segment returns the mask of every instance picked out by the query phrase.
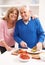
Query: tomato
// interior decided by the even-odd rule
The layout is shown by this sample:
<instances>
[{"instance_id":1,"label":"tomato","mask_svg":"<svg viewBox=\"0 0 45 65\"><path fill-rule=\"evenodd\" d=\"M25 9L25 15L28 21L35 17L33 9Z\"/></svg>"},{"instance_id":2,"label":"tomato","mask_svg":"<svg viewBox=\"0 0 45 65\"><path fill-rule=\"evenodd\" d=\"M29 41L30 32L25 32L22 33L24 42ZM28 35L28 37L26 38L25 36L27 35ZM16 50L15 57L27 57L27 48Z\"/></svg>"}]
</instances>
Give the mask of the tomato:
<instances>
[{"instance_id":1,"label":"tomato","mask_svg":"<svg viewBox=\"0 0 45 65\"><path fill-rule=\"evenodd\" d=\"M21 49L18 51L18 54L22 53L26 53L28 52Z\"/></svg>"},{"instance_id":2,"label":"tomato","mask_svg":"<svg viewBox=\"0 0 45 65\"><path fill-rule=\"evenodd\" d=\"M25 60L30 59L30 58L29 54L23 53L21 55L20 53L20 58L25 59Z\"/></svg>"}]
</instances>

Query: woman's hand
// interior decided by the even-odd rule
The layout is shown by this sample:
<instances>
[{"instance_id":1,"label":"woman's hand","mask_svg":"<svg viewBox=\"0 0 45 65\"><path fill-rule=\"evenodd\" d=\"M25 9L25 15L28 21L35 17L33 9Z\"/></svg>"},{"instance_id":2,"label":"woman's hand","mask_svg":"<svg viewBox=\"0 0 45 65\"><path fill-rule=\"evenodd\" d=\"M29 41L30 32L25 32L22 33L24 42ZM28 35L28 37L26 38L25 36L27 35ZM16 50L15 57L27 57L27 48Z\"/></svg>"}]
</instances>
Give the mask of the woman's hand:
<instances>
[{"instance_id":1,"label":"woman's hand","mask_svg":"<svg viewBox=\"0 0 45 65\"><path fill-rule=\"evenodd\" d=\"M9 46L7 46L6 49L8 51L12 51L10 50L14 49Z\"/></svg>"},{"instance_id":2,"label":"woman's hand","mask_svg":"<svg viewBox=\"0 0 45 65\"><path fill-rule=\"evenodd\" d=\"M7 51L12 51L10 50L14 49L7 45L8 44L4 41L1 41L1 42L3 46L4 47L5 47Z\"/></svg>"}]
</instances>

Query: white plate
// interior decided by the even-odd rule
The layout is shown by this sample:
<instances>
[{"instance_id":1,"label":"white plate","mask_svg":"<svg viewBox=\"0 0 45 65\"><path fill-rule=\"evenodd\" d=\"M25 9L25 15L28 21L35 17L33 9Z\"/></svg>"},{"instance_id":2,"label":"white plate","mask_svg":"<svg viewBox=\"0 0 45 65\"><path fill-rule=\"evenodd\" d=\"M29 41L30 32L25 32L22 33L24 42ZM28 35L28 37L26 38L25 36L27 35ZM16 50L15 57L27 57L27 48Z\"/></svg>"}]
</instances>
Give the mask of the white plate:
<instances>
[{"instance_id":1,"label":"white plate","mask_svg":"<svg viewBox=\"0 0 45 65\"><path fill-rule=\"evenodd\" d=\"M29 52L35 54L40 53L40 51L33 52L31 51Z\"/></svg>"},{"instance_id":2,"label":"white plate","mask_svg":"<svg viewBox=\"0 0 45 65\"><path fill-rule=\"evenodd\" d=\"M23 60L25 59L20 58L20 53L18 56L19 61L25 62L30 61L31 57L30 55L30 59Z\"/></svg>"},{"instance_id":3,"label":"white plate","mask_svg":"<svg viewBox=\"0 0 45 65\"><path fill-rule=\"evenodd\" d=\"M34 52L30 51L33 49L27 49L27 52L32 54L36 54L41 53L41 50L39 51Z\"/></svg>"},{"instance_id":4,"label":"white plate","mask_svg":"<svg viewBox=\"0 0 45 65\"><path fill-rule=\"evenodd\" d=\"M41 60L45 61L45 52L41 53L39 55Z\"/></svg>"},{"instance_id":5,"label":"white plate","mask_svg":"<svg viewBox=\"0 0 45 65\"><path fill-rule=\"evenodd\" d=\"M29 48L27 49L21 49L28 52L29 53L33 54L37 54L41 52L41 50L39 51L34 52L30 51L33 50Z\"/></svg>"}]
</instances>

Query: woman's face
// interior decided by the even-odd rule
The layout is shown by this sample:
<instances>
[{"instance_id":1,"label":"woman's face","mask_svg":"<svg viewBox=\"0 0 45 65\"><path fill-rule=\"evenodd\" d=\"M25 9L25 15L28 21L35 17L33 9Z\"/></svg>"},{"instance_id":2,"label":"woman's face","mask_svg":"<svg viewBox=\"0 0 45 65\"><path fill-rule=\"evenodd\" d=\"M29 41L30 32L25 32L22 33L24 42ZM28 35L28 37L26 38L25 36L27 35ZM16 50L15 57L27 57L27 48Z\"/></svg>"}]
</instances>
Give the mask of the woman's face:
<instances>
[{"instance_id":1,"label":"woman's face","mask_svg":"<svg viewBox=\"0 0 45 65\"><path fill-rule=\"evenodd\" d=\"M16 10L13 11L13 12L9 14L9 19L13 22L17 20L17 15L18 15Z\"/></svg>"}]
</instances>

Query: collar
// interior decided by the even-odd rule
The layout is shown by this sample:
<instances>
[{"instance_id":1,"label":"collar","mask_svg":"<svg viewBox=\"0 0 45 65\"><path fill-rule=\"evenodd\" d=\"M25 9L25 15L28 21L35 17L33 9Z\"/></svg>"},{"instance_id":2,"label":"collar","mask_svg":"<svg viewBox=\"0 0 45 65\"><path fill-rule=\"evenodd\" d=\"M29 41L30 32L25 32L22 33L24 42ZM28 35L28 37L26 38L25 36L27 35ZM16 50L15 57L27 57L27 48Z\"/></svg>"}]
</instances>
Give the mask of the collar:
<instances>
[{"instance_id":1,"label":"collar","mask_svg":"<svg viewBox=\"0 0 45 65\"><path fill-rule=\"evenodd\" d=\"M30 17L29 19L26 23L25 21L23 22L27 25L31 19Z\"/></svg>"}]
</instances>

